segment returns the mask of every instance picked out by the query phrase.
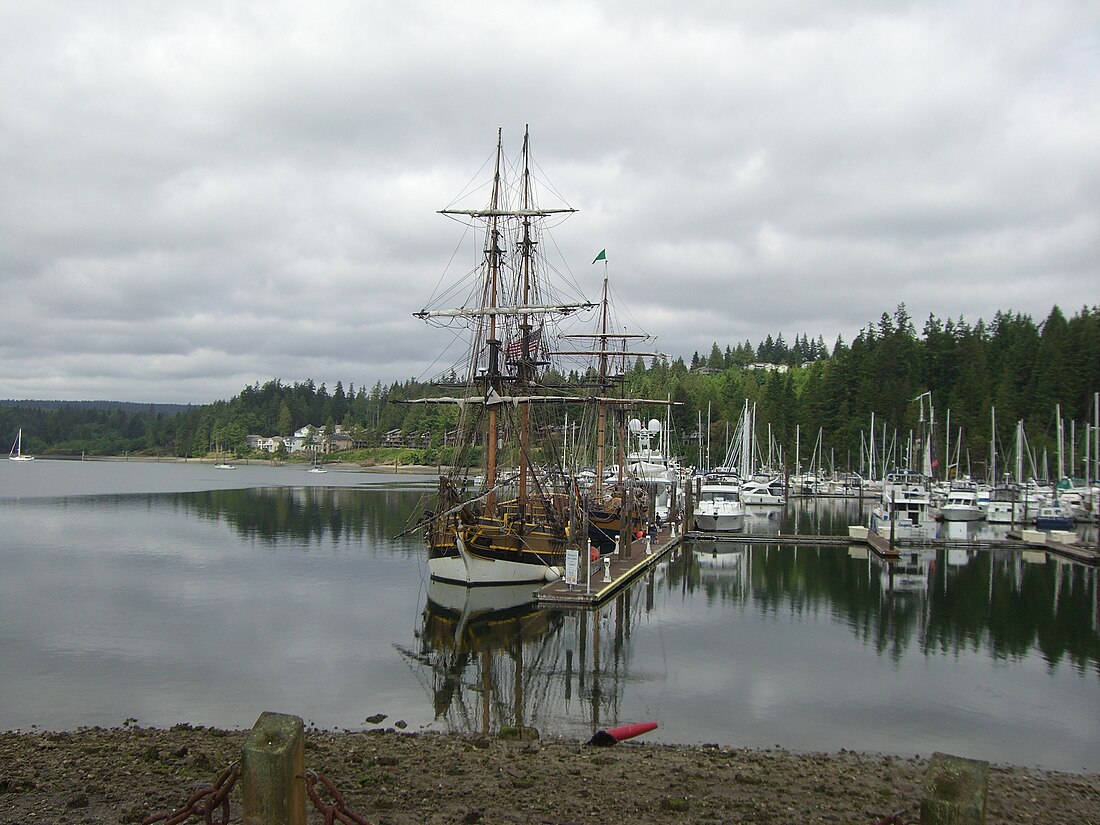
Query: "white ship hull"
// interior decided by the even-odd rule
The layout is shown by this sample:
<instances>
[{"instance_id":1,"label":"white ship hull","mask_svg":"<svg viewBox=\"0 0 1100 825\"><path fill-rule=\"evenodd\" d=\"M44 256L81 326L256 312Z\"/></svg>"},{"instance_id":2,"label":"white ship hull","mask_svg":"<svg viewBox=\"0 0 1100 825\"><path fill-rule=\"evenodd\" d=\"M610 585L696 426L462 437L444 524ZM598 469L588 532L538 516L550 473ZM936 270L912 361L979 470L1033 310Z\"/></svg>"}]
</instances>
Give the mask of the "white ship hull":
<instances>
[{"instance_id":1,"label":"white ship hull","mask_svg":"<svg viewBox=\"0 0 1100 825\"><path fill-rule=\"evenodd\" d=\"M519 584L528 583L536 584L556 581L563 575L560 568L539 563L528 563L488 558L470 553L460 537L456 537L457 555L438 556L430 558L428 562L430 577L435 580L472 586L477 585Z\"/></svg>"}]
</instances>

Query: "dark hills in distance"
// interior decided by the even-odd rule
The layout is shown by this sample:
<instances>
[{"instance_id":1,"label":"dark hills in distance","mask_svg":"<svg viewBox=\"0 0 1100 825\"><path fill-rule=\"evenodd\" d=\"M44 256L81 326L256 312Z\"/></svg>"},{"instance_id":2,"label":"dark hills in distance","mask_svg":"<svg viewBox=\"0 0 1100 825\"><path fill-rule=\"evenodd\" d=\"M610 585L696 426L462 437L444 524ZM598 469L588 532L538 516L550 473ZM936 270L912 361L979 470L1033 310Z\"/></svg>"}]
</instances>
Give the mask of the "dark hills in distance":
<instances>
[{"instance_id":1,"label":"dark hills in distance","mask_svg":"<svg viewBox=\"0 0 1100 825\"><path fill-rule=\"evenodd\" d=\"M195 405L189 404L152 403L98 400L81 401L12 399L0 399L0 406L48 410L53 410L68 406L84 409L117 410L122 410L129 413L151 411L168 415L175 415L192 409Z\"/></svg>"}]
</instances>

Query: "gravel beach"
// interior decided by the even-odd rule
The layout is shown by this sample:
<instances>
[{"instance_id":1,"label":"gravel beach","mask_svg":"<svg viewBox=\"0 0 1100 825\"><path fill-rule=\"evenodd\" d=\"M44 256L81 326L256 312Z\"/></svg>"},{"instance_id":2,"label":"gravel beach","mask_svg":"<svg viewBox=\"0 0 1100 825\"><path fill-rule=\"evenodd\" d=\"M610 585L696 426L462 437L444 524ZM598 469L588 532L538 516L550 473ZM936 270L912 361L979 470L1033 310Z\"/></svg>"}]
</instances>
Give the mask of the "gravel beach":
<instances>
[{"instance_id":1,"label":"gravel beach","mask_svg":"<svg viewBox=\"0 0 1100 825\"><path fill-rule=\"evenodd\" d=\"M378 729L361 732L306 731L305 767L331 778L350 811L377 825L404 823L600 823L604 825L646 822L783 823L871 823L900 810L902 822L917 822L927 760L841 752L831 754L725 748L718 745L675 746L628 742L606 749L563 740L512 741L500 738ZM199 786L210 783L239 756L247 732L178 725L170 730L130 727L62 732L0 732L0 822L14 823L137 823L147 816L178 809ZM1075 774L993 765L988 793L988 822L1100 825L1100 773ZM231 821L240 821L240 787L231 793ZM310 822L324 821L315 811Z\"/></svg>"}]
</instances>

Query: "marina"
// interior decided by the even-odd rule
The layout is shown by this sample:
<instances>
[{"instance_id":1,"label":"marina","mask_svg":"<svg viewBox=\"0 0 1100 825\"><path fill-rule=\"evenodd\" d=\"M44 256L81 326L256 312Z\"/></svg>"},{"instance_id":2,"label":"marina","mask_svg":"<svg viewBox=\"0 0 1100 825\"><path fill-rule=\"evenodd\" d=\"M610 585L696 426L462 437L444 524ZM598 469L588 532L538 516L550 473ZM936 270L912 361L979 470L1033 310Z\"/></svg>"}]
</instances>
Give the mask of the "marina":
<instances>
[{"instance_id":1,"label":"marina","mask_svg":"<svg viewBox=\"0 0 1100 825\"><path fill-rule=\"evenodd\" d=\"M793 545L802 546L841 546L864 545L883 561L894 562L913 549L942 547L949 550L1004 549L1024 553L1039 550L1085 565L1100 565L1100 551L1081 543L1076 533L1069 531L1009 530L998 536L990 536L936 537L908 532L902 537L885 535L862 525L849 525L847 535L755 533L742 530L715 532L696 528L685 532L677 532L672 526L665 524L629 541L623 550L602 554L593 550L589 559L579 565L584 573L573 582L560 579L540 587L534 594L538 604L590 608L605 603L684 541L710 543ZM674 498L691 501L690 485ZM969 517L963 521L972 522L977 520Z\"/></svg>"}]
</instances>

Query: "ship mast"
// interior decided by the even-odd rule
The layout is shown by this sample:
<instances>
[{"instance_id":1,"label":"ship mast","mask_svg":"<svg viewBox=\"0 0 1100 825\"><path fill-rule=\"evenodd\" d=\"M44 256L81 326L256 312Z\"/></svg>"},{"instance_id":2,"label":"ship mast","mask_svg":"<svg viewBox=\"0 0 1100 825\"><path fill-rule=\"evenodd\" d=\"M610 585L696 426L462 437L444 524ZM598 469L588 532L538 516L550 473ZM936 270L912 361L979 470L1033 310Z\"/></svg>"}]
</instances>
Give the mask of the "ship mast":
<instances>
[{"instance_id":1,"label":"ship mast","mask_svg":"<svg viewBox=\"0 0 1100 825\"><path fill-rule=\"evenodd\" d=\"M522 306L528 306L531 302L532 265L534 242L531 236L531 217L528 213L532 206L529 164L529 134L526 127L523 142L523 161L522 208L525 213L522 218L523 231L521 245L522 273ZM520 443L518 488L517 493L519 512L518 522L521 532L525 522L529 465L530 406L524 403L520 411ZM533 381L534 364L531 352L530 327L530 316L524 312L520 317L521 353L517 368L518 382L521 387L528 387Z\"/></svg>"},{"instance_id":2,"label":"ship mast","mask_svg":"<svg viewBox=\"0 0 1100 825\"><path fill-rule=\"evenodd\" d=\"M599 384L598 390L600 394L608 394L608 366L607 345L608 323L608 280L605 261L605 275L603 281L603 288L601 312L601 329L599 340L598 380ZM597 405L597 434L596 477L595 482L597 497L602 493L603 478L606 459L606 430L607 406L601 403Z\"/></svg>"},{"instance_id":3,"label":"ship mast","mask_svg":"<svg viewBox=\"0 0 1100 825\"><path fill-rule=\"evenodd\" d=\"M484 306L496 308L499 291L500 265L502 252L498 221L500 213L502 140L502 129L498 129L498 138L489 221L488 246L487 253L489 266L487 287L488 293ZM493 513L495 509L498 458L497 454L499 426L497 408L493 406L488 409L486 437L487 460L486 465L486 481L489 494L486 501L487 512ZM493 393L501 394L500 350L502 345L497 337L497 315L490 312L488 340L489 356L486 379L486 397Z\"/></svg>"}]
</instances>

